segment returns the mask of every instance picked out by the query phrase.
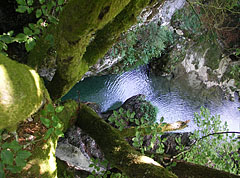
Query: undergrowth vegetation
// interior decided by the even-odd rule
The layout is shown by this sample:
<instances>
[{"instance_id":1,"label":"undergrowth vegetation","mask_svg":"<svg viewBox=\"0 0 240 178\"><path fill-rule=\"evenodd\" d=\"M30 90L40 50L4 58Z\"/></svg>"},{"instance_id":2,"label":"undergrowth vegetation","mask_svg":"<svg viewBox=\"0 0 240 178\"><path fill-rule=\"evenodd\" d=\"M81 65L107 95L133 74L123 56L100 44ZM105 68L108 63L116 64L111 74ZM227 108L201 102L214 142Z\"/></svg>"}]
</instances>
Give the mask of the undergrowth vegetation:
<instances>
[{"instance_id":1,"label":"undergrowth vegetation","mask_svg":"<svg viewBox=\"0 0 240 178\"><path fill-rule=\"evenodd\" d=\"M226 121L223 125L220 119L220 115L212 116L207 108L201 107L200 113L194 113L194 122L198 127L199 129L193 132L190 137L190 146L186 147L186 146L182 144L181 137L176 137L176 139L178 154L171 157L171 159L179 159L198 164L229 172L237 175L240 174L239 170L240 154L240 143L239 139L236 134L240 134L240 132L232 132L228 130ZM150 128L149 123L142 119L138 120L134 118L135 114L128 111L124 112L121 107L119 114L117 111L109 119L111 123L115 123L120 131L126 126L126 121L130 120L135 123L136 134L135 137L131 138L131 143L133 146L144 154L152 149L157 146L158 148L154 154L152 154L153 158L155 153L164 154L164 143L167 139L166 138L162 139L163 132L157 131L158 122L157 124L152 123ZM93 174L88 176L88 178L97 177L105 177L109 176L112 178L127 177L119 172L117 173L113 173L106 168L112 167L106 161L102 162L98 159L95 160L92 160L93 163L89 166L96 169ZM151 139L147 145L144 139L145 135L151 135ZM167 163L169 170L177 164L173 162L169 162L171 164ZM100 166L107 169L103 171L100 171ZM161 117L160 124L165 120ZM143 134L143 130L138 128L143 128L146 127Z\"/></svg>"},{"instance_id":2,"label":"undergrowth vegetation","mask_svg":"<svg viewBox=\"0 0 240 178\"><path fill-rule=\"evenodd\" d=\"M139 26L139 25L134 28L130 29L127 33L123 34L121 38L119 43L115 44L111 51L110 55L114 58L119 57L121 58L120 66L124 66L122 68L116 67L114 72L116 73L125 71L136 68L141 65L148 64L150 60L154 57L160 57L165 48L173 42L173 33L166 27L162 27L156 23L152 22L145 26Z\"/></svg>"}]
</instances>

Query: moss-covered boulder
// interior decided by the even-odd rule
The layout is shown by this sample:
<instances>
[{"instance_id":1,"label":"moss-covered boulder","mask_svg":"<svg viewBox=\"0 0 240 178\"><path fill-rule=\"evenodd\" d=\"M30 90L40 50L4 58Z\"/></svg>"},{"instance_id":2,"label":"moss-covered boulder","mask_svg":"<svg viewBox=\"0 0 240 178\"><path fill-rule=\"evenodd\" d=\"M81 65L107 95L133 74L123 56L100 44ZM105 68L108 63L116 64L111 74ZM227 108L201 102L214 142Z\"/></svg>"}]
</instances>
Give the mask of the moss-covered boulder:
<instances>
[{"instance_id":1,"label":"moss-covered boulder","mask_svg":"<svg viewBox=\"0 0 240 178\"><path fill-rule=\"evenodd\" d=\"M32 69L26 65L20 64L1 54L0 55L0 129L7 128L11 130L15 129L19 121L25 120L25 119L38 110L42 103L43 99L43 85L40 78L36 72Z\"/></svg>"}]
</instances>

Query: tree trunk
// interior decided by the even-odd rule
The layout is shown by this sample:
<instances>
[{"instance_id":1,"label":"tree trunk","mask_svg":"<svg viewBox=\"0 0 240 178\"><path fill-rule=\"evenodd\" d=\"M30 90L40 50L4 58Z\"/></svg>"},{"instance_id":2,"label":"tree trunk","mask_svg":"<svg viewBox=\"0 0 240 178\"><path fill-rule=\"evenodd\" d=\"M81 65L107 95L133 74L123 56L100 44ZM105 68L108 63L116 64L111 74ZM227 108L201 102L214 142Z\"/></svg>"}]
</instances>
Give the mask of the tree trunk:
<instances>
[{"instance_id":1,"label":"tree trunk","mask_svg":"<svg viewBox=\"0 0 240 178\"><path fill-rule=\"evenodd\" d=\"M113 165L123 172L131 178L144 178L142 177L151 178L167 178L176 177L174 174L168 171L158 163L152 159L139 153L124 140L121 136L119 131L108 124L102 119L90 108L85 105L81 105L79 115L79 117L77 121L77 125L92 137L97 143L104 154L106 159Z\"/></svg>"}]
</instances>

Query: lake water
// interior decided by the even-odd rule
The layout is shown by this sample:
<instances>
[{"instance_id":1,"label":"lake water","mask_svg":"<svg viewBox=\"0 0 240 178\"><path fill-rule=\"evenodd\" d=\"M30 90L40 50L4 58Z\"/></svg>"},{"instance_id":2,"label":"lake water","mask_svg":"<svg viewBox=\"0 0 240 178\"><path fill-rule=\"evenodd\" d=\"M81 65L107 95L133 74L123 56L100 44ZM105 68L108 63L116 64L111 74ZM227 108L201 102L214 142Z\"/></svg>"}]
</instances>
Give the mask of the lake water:
<instances>
[{"instance_id":1,"label":"lake water","mask_svg":"<svg viewBox=\"0 0 240 178\"><path fill-rule=\"evenodd\" d=\"M72 89L63 99L70 99L68 98L77 99L79 95L81 101L86 101L95 102L99 104L104 112L105 111L117 102L123 102L132 96L139 94L144 94L147 100L151 101L159 109L158 118L159 120L162 116L165 118L165 122L174 122L180 120L191 120L189 126L182 131L193 131L196 127L193 122L194 113L200 111L200 107L203 106L208 107L212 115L220 115L223 122L227 121L231 131L240 131L240 112L238 108L240 104L236 95L235 98L235 103L224 99L220 90L208 90L203 87L199 88L199 87L194 88L189 86L188 81L186 81L184 77L172 80L170 80L166 77L152 75L148 73L145 67L124 73L121 75L112 75L87 78L75 85Z\"/></svg>"}]
</instances>

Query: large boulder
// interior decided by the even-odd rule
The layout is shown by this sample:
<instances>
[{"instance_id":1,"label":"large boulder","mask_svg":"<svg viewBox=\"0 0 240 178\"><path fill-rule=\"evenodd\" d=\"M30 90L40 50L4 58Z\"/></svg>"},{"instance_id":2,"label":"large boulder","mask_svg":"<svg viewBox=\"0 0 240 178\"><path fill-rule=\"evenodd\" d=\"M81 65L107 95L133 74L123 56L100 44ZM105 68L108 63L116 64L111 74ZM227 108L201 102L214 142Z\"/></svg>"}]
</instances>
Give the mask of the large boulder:
<instances>
[{"instance_id":1,"label":"large boulder","mask_svg":"<svg viewBox=\"0 0 240 178\"><path fill-rule=\"evenodd\" d=\"M15 130L19 122L24 120L28 118L32 114L36 112L42 104L44 96L43 94L44 88L43 84L38 74L34 70L27 66L16 62L5 56L0 53L0 129L6 128L10 130Z\"/></svg>"}]
</instances>

